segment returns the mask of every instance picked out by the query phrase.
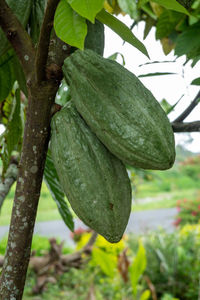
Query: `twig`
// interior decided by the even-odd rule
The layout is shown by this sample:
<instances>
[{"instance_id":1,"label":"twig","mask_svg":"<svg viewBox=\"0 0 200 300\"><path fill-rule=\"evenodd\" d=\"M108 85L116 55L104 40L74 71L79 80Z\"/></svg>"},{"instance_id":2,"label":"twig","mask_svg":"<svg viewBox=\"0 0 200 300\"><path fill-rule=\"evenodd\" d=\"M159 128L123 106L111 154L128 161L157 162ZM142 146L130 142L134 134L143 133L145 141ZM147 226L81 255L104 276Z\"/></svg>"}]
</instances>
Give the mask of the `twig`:
<instances>
[{"instance_id":1,"label":"twig","mask_svg":"<svg viewBox=\"0 0 200 300\"><path fill-rule=\"evenodd\" d=\"M7 38L13 47L22 65L25 74L27 79L29 77L33 70L34 62L35 51L31 40L28 34L25 30L22 25L7 4L5 0L0 0L0 25L2 29L7 37Z\"/></svg>"},{"instance_id":2,"label":"twig","mask_svg":"<svg viewBox=\"0 0 200 300\"><path fill-rule=\"evenodd\" d=\"M92 235L90 239L86 245L84 246L82 250L83 252L89 248L91 248L95 242L98 235L95 231L92 233Z\"/></svg>"},{"instance_id":3,"label":"twig","mask_svg":"<svg viewBox=\"0 0 200 300\"><path fill-rule=\"evenodd\" d=\"M46 67L48 56L48 51L50 40L51 31L53 26L53 21L56 8L59 2L59 0L48 0L46 9L40 34L36 57L36 78L38 83L45 80L46 78Z\"/></svg>"},{"instance_id":4,"label":"twig","mask_svg":"<svg viewBox=\"0 0 200 300\"><path fill-rule=\"evenodd\" d=\"M0 182L0 211L5 199L9 192L13 184L17 179L18 171L17 165L17 161L15 162L16 161L12 162L8 168L8 169L6 173L4 181L1 177Z\"/></svg>"},{"instance_id":5,"label":"twig","mask_svg":"<svg viewBox=\"0 0 200 300\"><path fill-rule=\"evenodd\" d=\"M191 112L198 104L200 100L200 90L194 99L190 104L181 115L174 120L173 123L182 122Z\"/></svg>"},{"instance_id":6,"label":"twig","mask_svg":"<svg viewBox=\"0 0 200 300\"><path fill-rule=\"evenodd\" d=\"M178 123L180 122L175 122L171 123L172 127L174 132L200 132L200 121L194 121L196 122L181 123L183 122Z\"/></svg>"}]
</instances>

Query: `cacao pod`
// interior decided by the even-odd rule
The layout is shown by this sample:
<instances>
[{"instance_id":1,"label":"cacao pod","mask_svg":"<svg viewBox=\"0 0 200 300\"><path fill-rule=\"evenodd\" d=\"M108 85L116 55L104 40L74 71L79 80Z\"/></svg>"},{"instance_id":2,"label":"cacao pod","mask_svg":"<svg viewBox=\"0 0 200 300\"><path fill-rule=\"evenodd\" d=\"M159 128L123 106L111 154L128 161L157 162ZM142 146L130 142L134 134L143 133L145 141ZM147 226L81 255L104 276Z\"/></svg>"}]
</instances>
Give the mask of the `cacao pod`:
<instances>
[{"instance_id":1,"label":"cacao pod","mask_svg":"<svg viewBox=\"0 0 200 300\"><path fill-rule=\"evenodd\" d=\"M131 207L131 188L129 179L125 167L121 161L111 154L91 131L85 122L81 117L72 103L68 102L62 110L56 113L52 119L51 126L52 130L51 145L52 156L61 184L74 211L81 220L87 225L103 236L110 242L117 242L121 239L127 224L129 218Z\"/></svg>"},{"instance_id":2,"label":"cacao pod","mask_svg":"<svg viewBox=\"0 0 200 300\"><path fill-rule=\"evenodd\" d=\"M84 44L85 49L89 49L94 51L98 54L102 56L103 56L104 48L104 25L100 22L97 20L96 19L94 24L93 24L89 21L87 21L87 29L88 31L85 40L85 46Z\"/></svg>"},{"instance_id":3,"label":"cacao pod","mask_svg":"<svg viewBox=\"0 0 200 300\"><path fill-rule=\"evenodd\" d=\"M78 50L65 60L63 68L64 75L70 86L71 94L77 109L91 129L108 149L115 155L124 162L133 166L146 169L158 169L162 170L170 168L173 164L175 159L175 149L174 136L171 125L165 113L150 91L144 86L136 76L116 62L103 58L92 51L88 50L82 51Z\"/></svg>"}]
</instances>

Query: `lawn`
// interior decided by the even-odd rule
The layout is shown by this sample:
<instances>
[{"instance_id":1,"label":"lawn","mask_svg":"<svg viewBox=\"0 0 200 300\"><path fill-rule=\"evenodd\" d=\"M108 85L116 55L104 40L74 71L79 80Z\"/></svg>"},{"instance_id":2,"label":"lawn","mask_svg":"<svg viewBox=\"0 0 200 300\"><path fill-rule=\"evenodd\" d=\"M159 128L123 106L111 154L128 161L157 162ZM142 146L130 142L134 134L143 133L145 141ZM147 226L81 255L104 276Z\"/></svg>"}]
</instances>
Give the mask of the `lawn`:
<instances>
[{"instance_id":1,"label":"lawn","mask_svg":"<svg viewBox=\"0 0 200 300\"><path fill-rule=\"evenodd\" d=\"M42 221L57 220L61 219L60 215L58 211L56 203L54 201L51 196L49 191L45 184L46 183L43 183L42 188L41 195L38 208L37 221ZM9 224L10 220L11 213L15 187L13 186L8 196L3 205L0 217L0 226L7 225Z\"/></svg>"},{"instance_id":2,"label":"lawn","mask_svg":"<svg viewBox=\"0 0 200 300\"><path fill-rule=\"evenodd\" d=\"M186 198L189 200L195 200L197 197L200 190L199 156L196 156L197 162L190 164L176 163L172 169L165 171L144 171L140 170L139 176L134 169L129 173L137 174L130 178L133 185L133 211L166 208L176 207L176 201ZM43 182L37 217L37 221L42 221L57 220L61 219L56 204L52 198L47 186ZM12 205L14 194L15 186L13 186L8 196L3 205L0 217L0 226L8 225L10 220Z\"/></svg>"}]
</instances>

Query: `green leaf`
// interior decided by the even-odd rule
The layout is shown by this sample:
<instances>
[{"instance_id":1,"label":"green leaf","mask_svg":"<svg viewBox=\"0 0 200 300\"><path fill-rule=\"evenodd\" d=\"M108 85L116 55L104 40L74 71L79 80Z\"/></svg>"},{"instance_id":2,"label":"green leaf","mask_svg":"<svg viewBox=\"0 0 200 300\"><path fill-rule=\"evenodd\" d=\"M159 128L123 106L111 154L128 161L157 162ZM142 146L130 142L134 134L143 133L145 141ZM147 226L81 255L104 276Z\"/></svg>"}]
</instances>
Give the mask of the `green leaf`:
<instances>
[{"instance_id":1,"label":"green leaf","mask_svg":"<svg viewBox=\"0 0 200 300\"><path fill-rule=\"evenodd\" d=\"M185 95L182 95L174 105L172 105L165 99L163 99L160 103L162 107L167 115L174 110L174 109L183 97Z\"/></svg>"},{"instance_id":2,"label":"green leaf","mask_svg":"<svg viewBox=\"0 0 200 300\"><path fill-rule=\"evenodd\" d=\"M168 10L164 10L162 14L160 16L157 23L156 28L156 39L161 39L165 37L168 37L175 28L175 27L179 22L183 16L183 15L177 12L172 11Z\"/></svg>"},{"instance_id":3,"label":"green leaf","mask_svg":"<svg viewBox=\"0 0 200 300\"><path fill-rule=\"evenodd\" d=\"M4 100L7 97L11 90L13 86L15 80L15 76L13 68L14 56L13 52L11 51L12 52L7 52L7 53L0 57L0 102Z\"/></svg>"},{"instance_id":4,"label":"green leaf","mask_svg":"<svg viewBox=\"0 0 200 300\"><path fill-rule=\"evenodd\" d=\"M115 53L108 57L108 59L112 60L116 60L118 55L120 55L122 59L122 65L125 66L125 59L123 54L119 52L115 52Z\"/></svg>"},{"instance_id":5,"label":"green leaf","mask_svg":"<svg viewBox=\"0 0 200 300\"><path fill-rule=\"evenodd\" d=\"M147 51L143 43L138 40L134 35L130 29L123 23L119 20L104 10L101 11L101 12L97 14L96 18L101 22L108 26L109 27L116 33L125 41L129 43L136 48L145 55L149 58L148 52Z\"/></svg>"},{"instance_id":6,"label":"green leaf","mask_svg":"<svg viewBox=\"0 0 200 300\"><path fill-rule=\"evenodd\" d=\"M141 78L148 77L156 76L171 75L175 75L178 73L166 72L156 72L158 73L154 73L142 74L137 77Z\"/></svg>"},{"instance_id":7,"label":"green leaf","mask_svg":"<svg viewBox=\"0 0 200 300\"><path fill-rule=\"evenodd\" d=\"M144 63L139 65L139 67L147 65L155 64L164 63L172 63L177 62L175 60L171 61L167 60L168 61L155 61Z\"/></svg>"},{"instance_id":8,"label":"green leaf","mask_svg":"<svg viewBox=\"0 0 200 300\"><path fill-rule=\"evenodd\" d=\"M17 56L18 55L14 55L13 64L13 68L16 80L17 80L19 87L25 95L27 98L28 96L28 92L27 88L25 75L22 67Z\"/></svg>"},{"instance_id":9,"label":"green leaf","mask_svg":"<svg viewBox=\"0 0 200 300\"><path fill-rule=\"evenodd\" d=\"M189 12L181 5L175 0L153 0L152 2L158 3L160 5L170 10L172 10L183 13L189 15Z\"/></svg>"},{"instance_id":10,"label":"green leaf","mask_svg":"<svg viewBox=\"0 0 200 300\"><path fill-rule=\"evenodd\" d=\"M66 0L61 0L58 5L56 11L54 19L54 25L55 31L58 37L66 43L72 46L76 47L80 49L84 49L84 42L87 32L87 27L86 20L75 12L67 2Z\"/></svg>"},{"instance_id":11,"label":"green leaf","mask_svg":"<svg viewBox=\"0 0 200 300\"><path fill-rule=\"evenodd\" d=\"M14 150L19 152L21 150L22 136L22 131L21 108L20 90L18 89L17 88L12 104L12 110L9 121L7 125L6 131L3 134L1 149L1 153L0 153L3 163L3 170L2 175L4 176L5 173L9 165L11 155Z\"/></svg>"},{"instance_id":12,"label":"green leaf","mask_svg":"<svg viewBox=\"0 0 200 300\"><path fill-rule=\"evenodd\" d=\"M184 55L191 56L191 53L195 51L193 50L197 50L196 56L198 56L198 52L200 55L200 34L199 36L200 28L200 24L196 24L198 25L191 26L188 30L186 30L178 36L177 41L176 39L175 55L180 56Z\"/></svg>"},{"instance_id":13,"label":"green leaf","mask_svg":"<svg viewBox=\"0 0 200 300\"><path fill-rule=\"evenodd\" d=\"M185 95L182 95L176 103L169 108L166 112L167 115L174 110L174 109L183 97Z\"/></svg>"},{"instance_id":14,"label":"green leaf","mask_svg":"<svg viewBox=\"0 0 200 300\"><path fill-rule=\"evenodd\" d=\"M139 18L138 17L137 4L135 0L118 0L118 3L122 11L128 14L131 18L135 20Z\"/></svg>"},{"instance_id":15,"label":"green leaf","mask_svg":"<svg viewBox=\"0 0 200 300\"><path fill-rule=\"evenodd\" d=\"M175 0L178 2L187 9L190 8L193 2L193 0Z\"/></svg>"},{"instance_id":16,"label":"green leaf","mask_svg":"<svg viewBox=\"0 0 200 300\"><path fill-rule=\"evenodd\" d=\"M32 40L35 44L38 40L40 32L40 30L43 20L45 10L46 6L47 0L34 0L33 3L32 7L29 21L30 27L30 35L32 39Z\"/></svg>"},{"instance_id":17,"label":"green leaf","mask_svg":"<svg viewBox=\"0 0 200 300\"><path fill-rule=\"evenodd\" d=\"M52 197L56 203L61 216L62 216L63 220L69 229L72 231L74 230L74 224L72 215L70 211L67 203L65 199L65 195L62 189L56 170L53 161L51 157L50 151L49 150L46 159L46 161L44 173L44 179L47 186L52 196Z\"/></svg>"},{"instance_id":18,"label":"green leaf","mask_svg":"<svg viewBox=\"0 0 200 300\"><path fill-rule=\"evenodd\" d=\"M195 79L191 82L191 85L200 85L200 77Z\"/></svg>"},{"instance_id":19,"label":"green leaf","mask_svg":"<svg viewBox=\"0 0 200 300\"><path fill-rule=\"evenodd\" d=\"M100 249L95 247L92 252L92 258L95 262L95 264L99 266L104 273L108 276L112 278L114 277L117 263L114 255L106 252Z\"/></svg>"},{"instance_id":20,"label":"green leaf","mask_svg":"<svg viewBox=\"0 0 200 300\"><path fill-rule=\"evenodd\" d=\"M148 300L150 298L151 294L152 293L148 290L145 290L140 297L140 300Z\"/></svg>"},{"instance_id":21,"label":"green leaf","mask_svg":"<svg viewBox=\"0 0 200 300\"><path fill-rule=\"evenodd\" d=\"M7 125L9 121L12 109L13 96L12 93L10 93L7 98L3 101L1 103L1 109L0 120L0 124L4 124L3 125L7 126Z\"/></svg>"},{"instance_id":22,"label":"green leaf","mask_svg":"<svg viewBox=\"0 0 200 300\"><path fill-rule=\"evenodd\" d=\"M133 295L136 296L137 292L137 286L140 278L146 268L146 254L145 249L141 241L139 243L139 248L135 258L133 262L130 266L129 268L131 283L133 291Z\"/></svg>"},{"instance_id":23,"label":"green leaf","mask_svg":"<svg viewBox=\"0 0 200 300\"><path fill-rule=\"evenodd\" d=\"M70 4L74 11L76 11L78 14L94 23L96 14L103 8L104 0L68 0L69 5Z\"/></svg>"},{"instance_id":24,"label":"green leaf","mask_svg":"<svg viewBox=\"0 0 200 300\"><path fill-rule=\"evenodd\" d=\"M23 26L25 27L27 24L29 18L33 0L12 0L8 0L6 1L8 5L20 21ZM5 54L8 49L11 48L11 45L5 35L1 28L0 29L0 57L4 54Z\"/></svg>"},{"instance_id":25,"label":"green leaf","mask_svg":"<svg viewBox=\"0 0 200 300\"><path fill-rule=\"evenodd\" d=\"M149 16L147 14L147 17L145 21L145 24L144 35L143 39L147 39L146 38L150 32L152 28L155 24L155 20Z\"/></svg>"}]
</instances>

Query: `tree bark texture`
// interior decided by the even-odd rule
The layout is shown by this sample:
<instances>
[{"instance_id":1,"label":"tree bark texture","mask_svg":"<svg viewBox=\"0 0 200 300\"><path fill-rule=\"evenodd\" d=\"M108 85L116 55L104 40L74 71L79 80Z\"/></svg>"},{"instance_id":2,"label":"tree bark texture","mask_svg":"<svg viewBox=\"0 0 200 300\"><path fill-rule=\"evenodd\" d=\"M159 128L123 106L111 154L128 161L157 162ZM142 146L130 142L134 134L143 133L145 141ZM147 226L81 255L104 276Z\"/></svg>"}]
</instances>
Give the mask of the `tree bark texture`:
<instances>
[{"instance_id":1,"label":"tree bark texture","mask_svg":"<svg viewBox=\"0 0 200 300\"><path fill-rule=\"evenodd\" d=\"M51 109L58 87L58 83L52 82L53 81L39 85L33 85L29 81L29 100L22 151L21 158L19 165L19 171L10 227L8 242L0 284L0 300L18 300L22 299L27 269L30 256L32 236L34 227L43 173L45 160L49 139L49 129L51 114Z\"/></svg>"}]
</instances>

